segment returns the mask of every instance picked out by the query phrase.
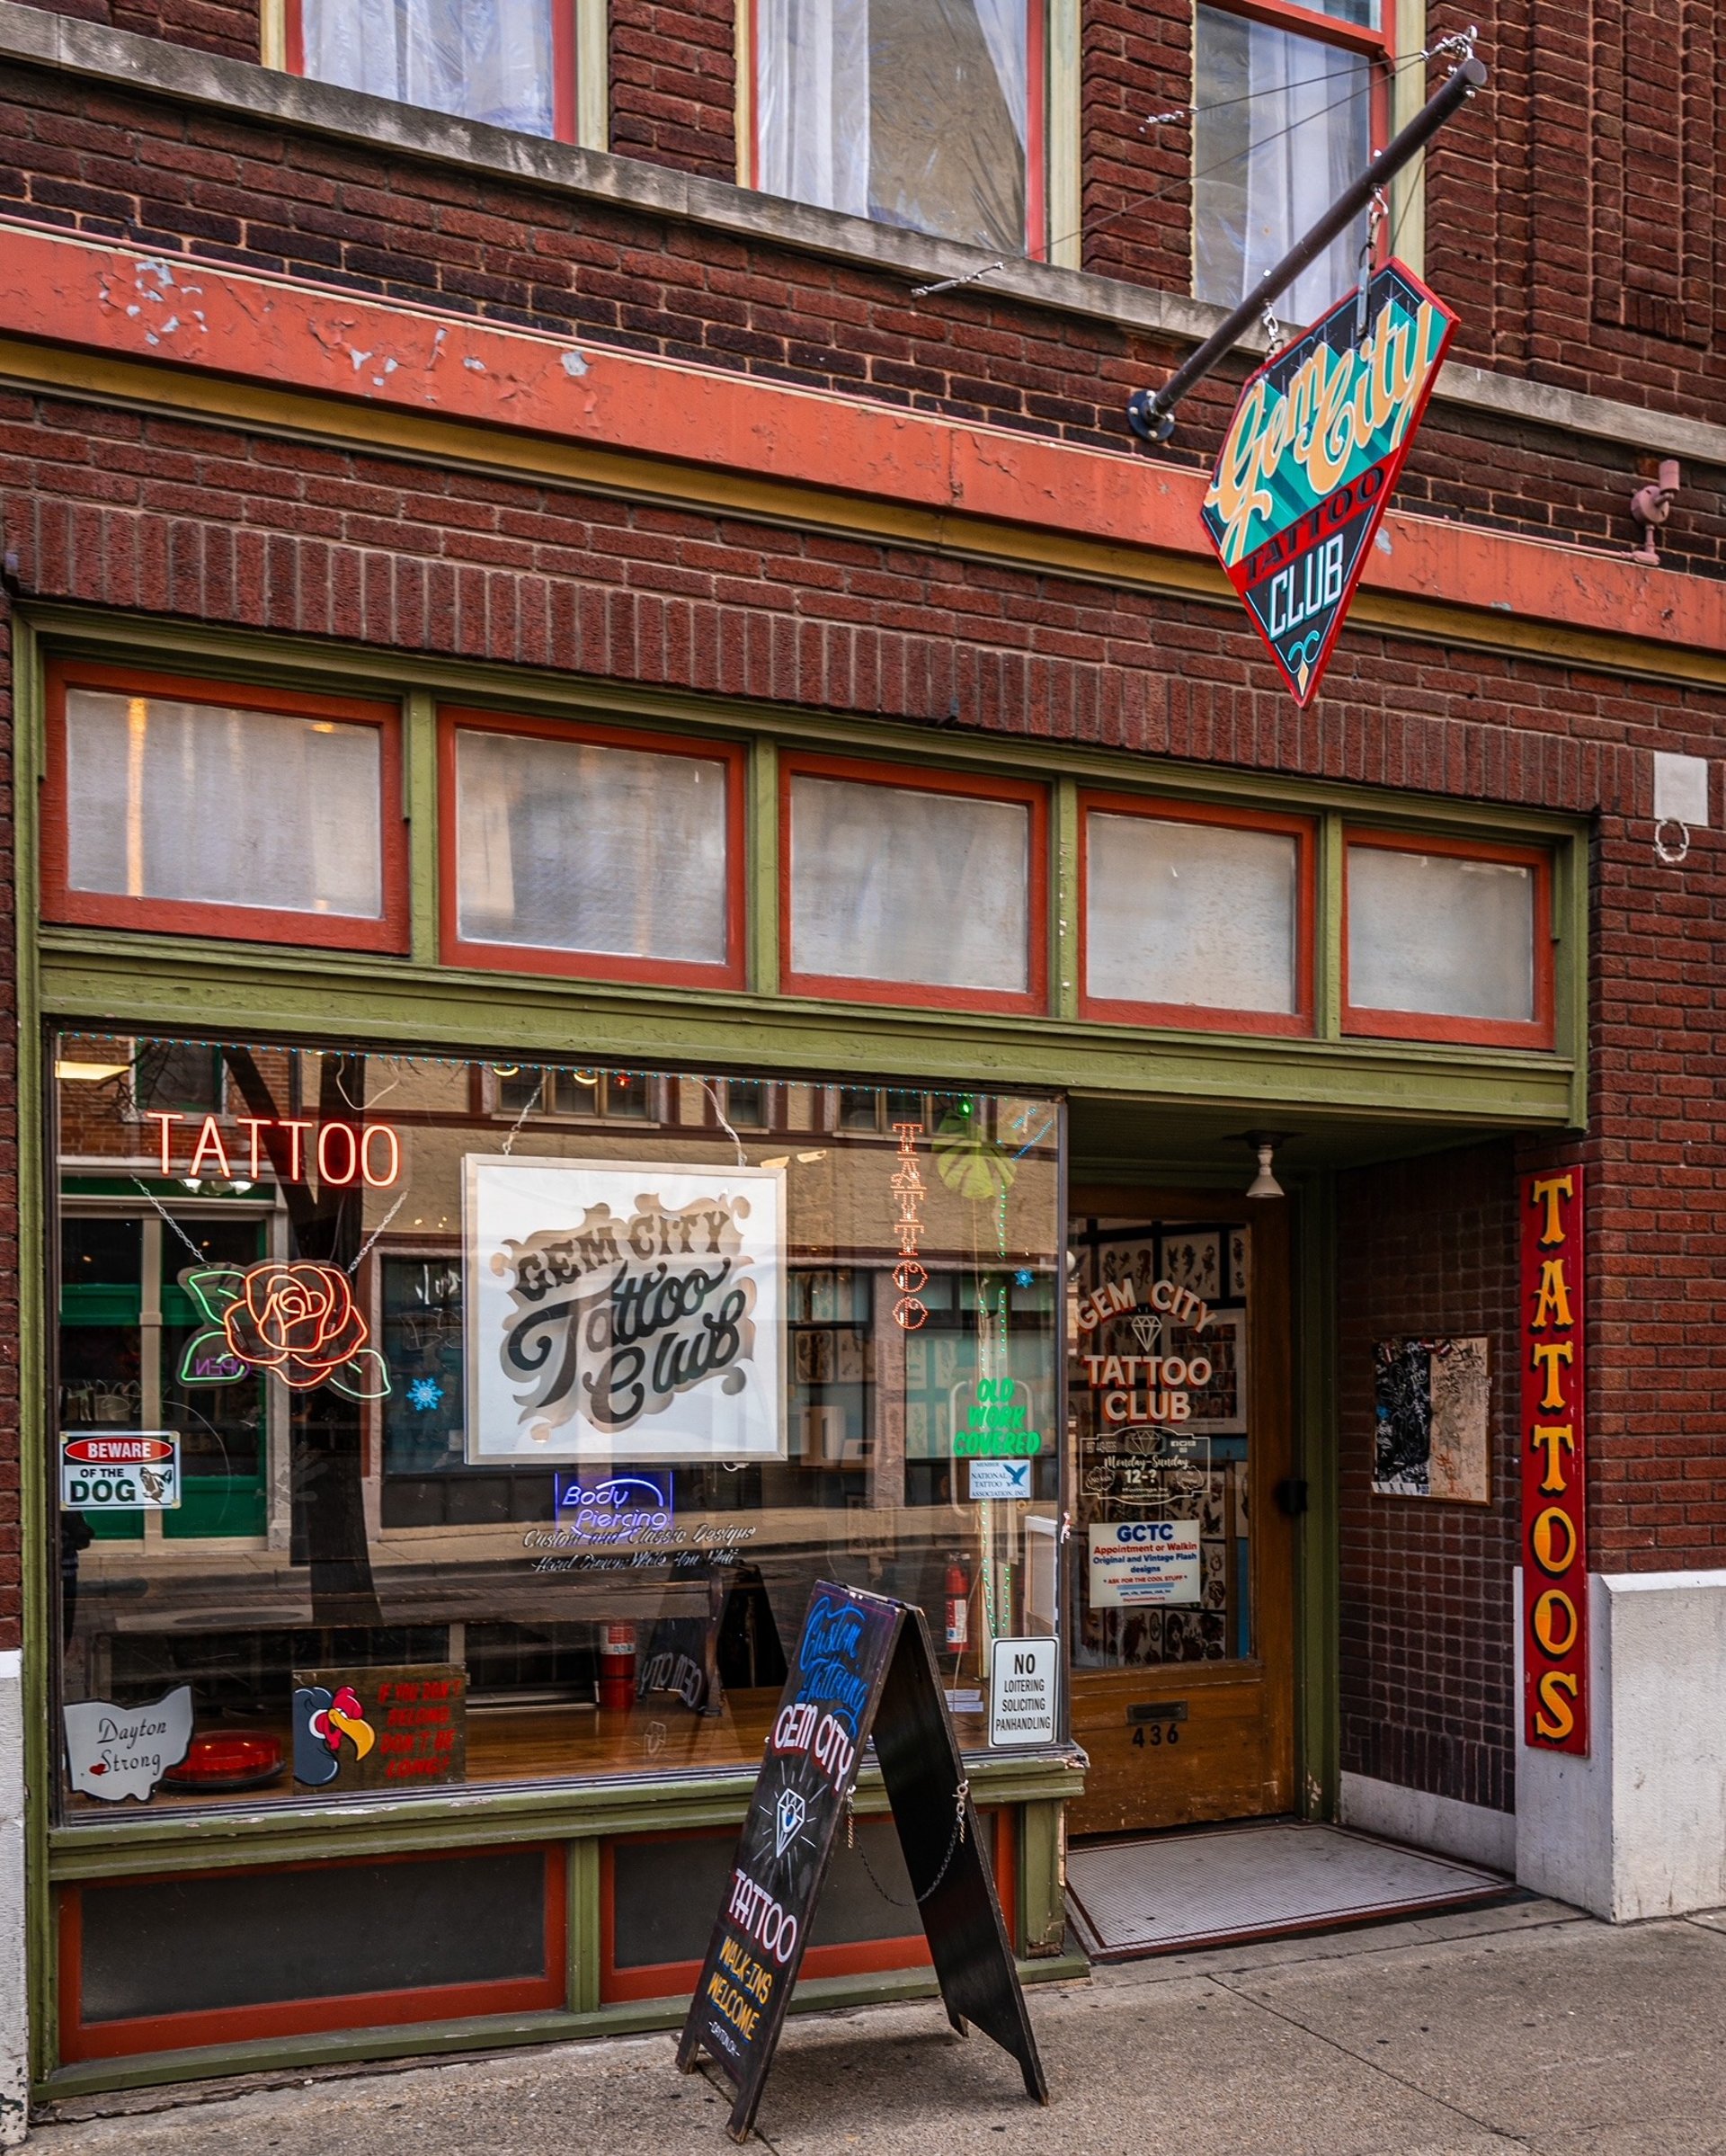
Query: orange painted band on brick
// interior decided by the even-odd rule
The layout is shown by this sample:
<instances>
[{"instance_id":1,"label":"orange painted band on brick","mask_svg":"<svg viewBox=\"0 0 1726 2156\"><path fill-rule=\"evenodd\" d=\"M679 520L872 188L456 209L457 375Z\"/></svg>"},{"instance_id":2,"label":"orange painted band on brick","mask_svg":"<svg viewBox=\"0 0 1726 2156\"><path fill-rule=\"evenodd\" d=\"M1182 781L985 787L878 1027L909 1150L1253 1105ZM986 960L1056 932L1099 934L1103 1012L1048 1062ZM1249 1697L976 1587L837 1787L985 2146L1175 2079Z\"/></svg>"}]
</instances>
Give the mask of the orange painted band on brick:
<instances>
[{"instance_id":1,"label":"orange painted band on brick","mask_svg":"<svg viewBox=\"0 0 1726 2156\"><path fill-rule=\"evenodd\" d=\"M1081 447L835 396L234 272L186 256L150 256L0 221L0 314L12 335L255 383L806 487L1201 560L1200 475L1162 467L1138 454ZM1714 579L1653 576L1625 559L1391 512L1364 583L1366 588L1490 613L1713 652L1726 651L1726 587Z\"/></svg>"}]
</instances>

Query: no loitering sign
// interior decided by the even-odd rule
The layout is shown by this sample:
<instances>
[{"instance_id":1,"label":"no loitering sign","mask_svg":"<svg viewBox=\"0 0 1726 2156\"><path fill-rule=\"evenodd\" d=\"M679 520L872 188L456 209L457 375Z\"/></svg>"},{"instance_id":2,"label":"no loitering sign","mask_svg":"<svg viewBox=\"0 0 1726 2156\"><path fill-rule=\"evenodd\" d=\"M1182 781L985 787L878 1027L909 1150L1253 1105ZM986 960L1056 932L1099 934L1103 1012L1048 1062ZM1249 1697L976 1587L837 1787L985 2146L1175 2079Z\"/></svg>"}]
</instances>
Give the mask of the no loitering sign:
<instances>
[{"instance_id":1,"label":"no loitering sign","mask_svg":"<svg viewBox=\"0 0 1726 2156\"><path fill-rule=\"evenodd\" d=\"M1201 507L1203 522L1221 561L1300 707L1316 694L1442 364L1456 320L1407 266L1393 259L1373 274L1366 289L1364 333L1358 292L1353 292L1247 379Z\"/></svg>"}]
</instances>

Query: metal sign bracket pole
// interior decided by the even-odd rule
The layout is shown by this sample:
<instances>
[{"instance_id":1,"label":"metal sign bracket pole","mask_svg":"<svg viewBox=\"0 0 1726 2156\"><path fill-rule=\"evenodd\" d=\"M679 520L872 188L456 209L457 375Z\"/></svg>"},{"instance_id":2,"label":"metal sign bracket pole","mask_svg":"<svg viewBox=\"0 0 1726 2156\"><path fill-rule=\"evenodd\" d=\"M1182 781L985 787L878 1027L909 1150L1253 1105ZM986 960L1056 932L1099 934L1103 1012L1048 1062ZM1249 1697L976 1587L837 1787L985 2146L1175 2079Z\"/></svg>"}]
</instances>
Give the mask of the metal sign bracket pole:
<instances>
[{"instance_id":1,"label":"metal sign bracket pole","mask_svg":"<svg viewBox=\"0 0 1726 2156\"><path fill-rule=\"evenodd\" d=\"M1258 282L1212 335L1197 348L1159 391L1137 391L1128 402L1127 419L1135 435L1154 445L1168 441L1174 432L1173 409L1231 351L1242 334L1394 176L1489 79L1485 65L1471 55L1464 59L1419 112L1369 164L1361 174L1296 245Z\"/></svg>"}]
</instances>

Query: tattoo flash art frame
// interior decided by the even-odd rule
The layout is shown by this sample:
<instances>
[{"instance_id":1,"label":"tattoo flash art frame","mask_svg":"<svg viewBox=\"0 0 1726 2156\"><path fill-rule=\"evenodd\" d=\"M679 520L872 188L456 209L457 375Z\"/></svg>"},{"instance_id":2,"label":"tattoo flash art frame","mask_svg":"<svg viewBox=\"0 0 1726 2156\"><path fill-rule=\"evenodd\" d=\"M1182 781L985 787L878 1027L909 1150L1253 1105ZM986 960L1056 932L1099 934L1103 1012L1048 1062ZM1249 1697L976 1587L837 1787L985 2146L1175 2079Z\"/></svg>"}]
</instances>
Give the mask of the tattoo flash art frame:
<instances>
[{"instance_id":1,"label":"tattoo flash art frame","mask_svg":"<svg viewBox=\"0 0 1726 2156\"><path fill-rule=\"evenodd\" d=\"M475 1466L509 1461L750 1462L786 1457L785 1192L783 1170L763 1167L672 1167L666 1163L497 1155L469 1155L465 1163L467 1460Z\"/></svg>"}]
</instances>

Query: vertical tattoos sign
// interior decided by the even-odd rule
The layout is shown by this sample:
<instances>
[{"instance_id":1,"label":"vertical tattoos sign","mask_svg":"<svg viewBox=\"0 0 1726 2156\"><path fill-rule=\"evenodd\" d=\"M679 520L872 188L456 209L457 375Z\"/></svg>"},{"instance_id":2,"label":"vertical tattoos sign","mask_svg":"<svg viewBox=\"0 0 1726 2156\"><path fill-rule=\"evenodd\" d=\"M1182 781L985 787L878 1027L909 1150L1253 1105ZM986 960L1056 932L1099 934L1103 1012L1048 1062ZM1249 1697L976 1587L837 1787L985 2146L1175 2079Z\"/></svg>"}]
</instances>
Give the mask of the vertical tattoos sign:
<instances>
[{"instance_id":1,"label":"vertical tattoos sign","mask_svg":"<svg viewBox=\"0 0 1726 2156\"><path fill-rule=\"evenodd\" d=\"M780 1170L474 1155L465 1162L467 1456L469 1462L746 1460L784 1457L784 1190Z\"/></svg>"},{"instance_id":2,"label":"vertical tattoos sign","mask_svg":"<svg viewBox=\"0 0 1726 2156\"><path fill-rule=\"evenodd\" d=\"M1525 1670L1524 1739L1530 1748L1586 1756L1588 1751L1585 1406L1586 1392L1582 1169L1574 1167L1523 1178L1521 1213L1522 1611Z\"/></svg>"}]
</instances>

